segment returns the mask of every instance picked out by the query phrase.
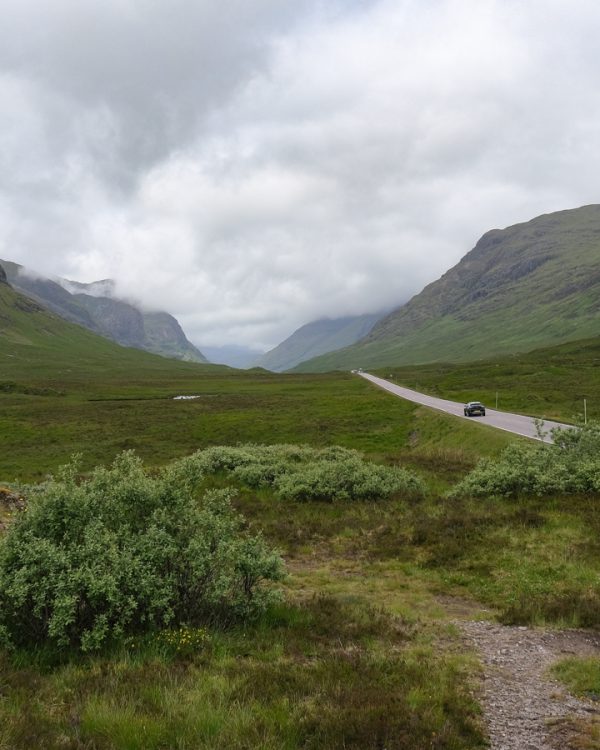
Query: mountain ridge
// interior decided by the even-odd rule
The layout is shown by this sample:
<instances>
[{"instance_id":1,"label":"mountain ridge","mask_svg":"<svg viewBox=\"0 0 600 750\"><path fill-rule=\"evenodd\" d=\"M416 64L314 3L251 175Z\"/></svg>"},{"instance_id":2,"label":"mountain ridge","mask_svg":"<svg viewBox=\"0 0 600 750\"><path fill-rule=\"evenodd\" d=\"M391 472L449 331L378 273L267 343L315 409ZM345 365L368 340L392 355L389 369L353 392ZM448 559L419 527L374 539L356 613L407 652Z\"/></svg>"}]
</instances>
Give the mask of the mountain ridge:
<instances>
[{"instance_id":1,"label":"mountain ridge","mask_svg":"<svg viewBox=\"0 0 600 750\"><path fill-rule=\"evenodd\" d=\"M208 363L206 357L188 340L179 323L171 314L162 311L144 312L129 301L114 296L114 281L107 279L87 284L59 278L49 278L11 261L0 260L0 265L4 267L8 281L13 288L69 322L79 325L120 345L147 351L167 357L191 362Z\"/></svg>"},{"instance_id":2,"label":"mountain ridge","mask_svg":"<svg viewBox=\"0 0 600 750\"><path fill-rule=\"evenodd\" d=\"M357 341L367 334L384 313L377 313L357 316L348 316L340 318L323 318L306 324L297 329L285 340L255 361L254 365L276 372L281 372L291 369L302 362L318 355L334 351Z\"/></svg>"},{"instance_id":3,"label":"mountain ridge","mask_svg":"<svg viewBox=\"0 0 600 750\"><path fill-rule=\"evenodd\" d=\"M596 335L600 332L600 205L592 205L541 215L529 221L486 232L471 251L437 280L378 322L366 337L353 346L300 364L294 371L316 372L330 369L428 363L436 361L467 361L501 354L527 351L544 346Z\"/></svg>"},{"instance_id":4,"label":"mountain ridge","mask_svg":"<svg viewBox=\"0 0 600 750\"><path fill-rule=\"evenodd\" d=\"M125 347L84 327L66 320L12 287L8 281L2 280L4 270L0 264L0 392L7 389L24 393L39 393L36 389L40 382L44 384L41 394L61 395L67 383L78 383L77 387L85 387L86 379L93 373L95 378L102 374L129 382L132 376L154 374L175 381L181 376L189 381L190 375L197 372L218 374L228 368L210 364L187 362L166 358L147 351Z\"/></svg>"}]
</instances>

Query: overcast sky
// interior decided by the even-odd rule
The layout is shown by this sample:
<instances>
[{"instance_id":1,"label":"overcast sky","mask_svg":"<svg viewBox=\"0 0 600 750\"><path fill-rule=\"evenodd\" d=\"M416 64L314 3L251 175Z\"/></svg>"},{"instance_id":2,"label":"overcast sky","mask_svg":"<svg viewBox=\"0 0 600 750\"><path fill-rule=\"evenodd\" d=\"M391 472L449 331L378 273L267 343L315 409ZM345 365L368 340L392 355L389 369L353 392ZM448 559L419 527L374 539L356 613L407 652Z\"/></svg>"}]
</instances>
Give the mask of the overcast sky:
<instances>
[{"instance_id":1,"label":"overcast sky","mask_svg":"<svg viewBox=\"0 0 600 750\"><path fill-rule=\"evenodd\" d=\"M3 0L0 33L0 256L48 273L83 281L113 277L120 293L175 314L196 345L242 344L270 348L302 324L320 317L365 313L399 305L458 261L487 229L506 226L548 212L600 201L600 3L593 0L145 0Z\"/></svg>"}]
</instances>

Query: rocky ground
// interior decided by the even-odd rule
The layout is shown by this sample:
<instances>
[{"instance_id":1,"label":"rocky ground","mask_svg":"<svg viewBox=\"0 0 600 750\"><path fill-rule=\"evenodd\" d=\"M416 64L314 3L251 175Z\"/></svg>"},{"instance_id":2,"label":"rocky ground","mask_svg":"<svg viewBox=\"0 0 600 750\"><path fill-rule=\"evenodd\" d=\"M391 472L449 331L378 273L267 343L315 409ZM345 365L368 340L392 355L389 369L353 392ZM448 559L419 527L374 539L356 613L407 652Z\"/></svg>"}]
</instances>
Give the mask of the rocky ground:
<instances>
[{"instance_id":1,"label":"rocky ground","mask_svg":"<svg viewBox=\"0 0 600 750\"><path fill-rule=\"evenodd\" d=\"M483 664L482 691L481 700L490 738L492 750L565 750L569 748L593 746L579 743L575 738L579 722L599 721L600 715L600 704L590 700L579 700L568 693L564 687L549 676L548 671L553 663L568 656L581 656L600 655L600 634L577 630L554 631L545 629L503 626L494 622L461 620L456 622L466 639L479 654Z\"/></svg>"}]
</instances>

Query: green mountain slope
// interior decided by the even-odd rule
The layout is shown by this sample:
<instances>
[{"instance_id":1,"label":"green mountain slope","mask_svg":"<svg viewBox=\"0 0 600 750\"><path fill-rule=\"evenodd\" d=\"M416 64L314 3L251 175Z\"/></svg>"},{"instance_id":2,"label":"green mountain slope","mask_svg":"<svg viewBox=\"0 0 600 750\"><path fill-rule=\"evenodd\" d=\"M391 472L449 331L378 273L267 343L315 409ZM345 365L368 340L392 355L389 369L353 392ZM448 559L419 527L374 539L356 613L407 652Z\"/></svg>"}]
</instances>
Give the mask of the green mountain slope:
<instances>
[{"instance_id":1,"label":"green mountain slope","mask_svg":"<svg viewBox=\"0 0 600 750\"><path fill-rule=\"evenodd\" d=\"M382 313L357 316L353 316L335 319L323 319L309 323L296 330L293 334L276 347L265 354L256 361L256 365L275 372L282 372L292 368L304 361L325 353L340 349L356 342L367 334L382 316Z\"/></svg>"},{"instance_id":2,"label":"green mountain slope","mask_svg":"<svg viewBox=\"0 0 600 750\"><path fill-rule=\"evenodd\" d=\"M125 348L78 325L70 323L48 311L35 301L13 289L7 281L5 272L0 265L0 385L9 381L32 382L41 376L59 380L66 377L70 380L79 377L88 378L106 371L112 374L127 373L129 378L152 372L163 372L175 375L180 372L190 373L199 368L216 371L224 369L210 365L202 365L168 360L163 357L131 348Z\"/></svg>"},{"instance_id":3,"label":"green mountain slope","mask_svg":"<svg viewBox=\"0 0 600 750\"><path fill-rule=\"evenodd\" d=\"M9 283L16 289L66 320L85 327L122 345L152 352L167 357L197 362L208 362L203 354L188 341L177 320L167 312L143 312L129 302L114 297L114 282L107 280L86 284L59 279L54 280L26 271L18 264L2 260Z\"/></svg>"},{"instance_id":4,"label":"green mountain slope","mask_svg":"<svg viewBox=\"0 0 600 750\"><path fill-rule=\"evenodd\" d=\"M376 324L369 335L352 347L300 364L297 371L316 372L339 368L369 367L447 361L466 361L522 351L600 334L600 205L592 205L542 216L525 223L486 233L477 244L458 264L412 299Z\"/></svg>"}]
</instances>

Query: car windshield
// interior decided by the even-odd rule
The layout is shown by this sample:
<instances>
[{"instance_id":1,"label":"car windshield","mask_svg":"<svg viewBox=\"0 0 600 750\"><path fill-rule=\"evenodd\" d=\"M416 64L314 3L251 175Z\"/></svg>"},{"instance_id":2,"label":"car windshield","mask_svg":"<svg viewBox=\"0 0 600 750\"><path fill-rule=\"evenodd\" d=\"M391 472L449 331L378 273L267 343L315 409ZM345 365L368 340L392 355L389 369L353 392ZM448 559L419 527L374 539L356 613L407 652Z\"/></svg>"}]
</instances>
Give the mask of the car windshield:
<instances>
[{"instance_id":1,"label":"car windshield","mask_svg":"<svg viewBox=\"0 0 600 750\"><path fill-rule=\"evenodd\" d=\"M479 402L469 402L468 406L475 407L483 406L483 404Z\"/></svg>"}]
</instances>

